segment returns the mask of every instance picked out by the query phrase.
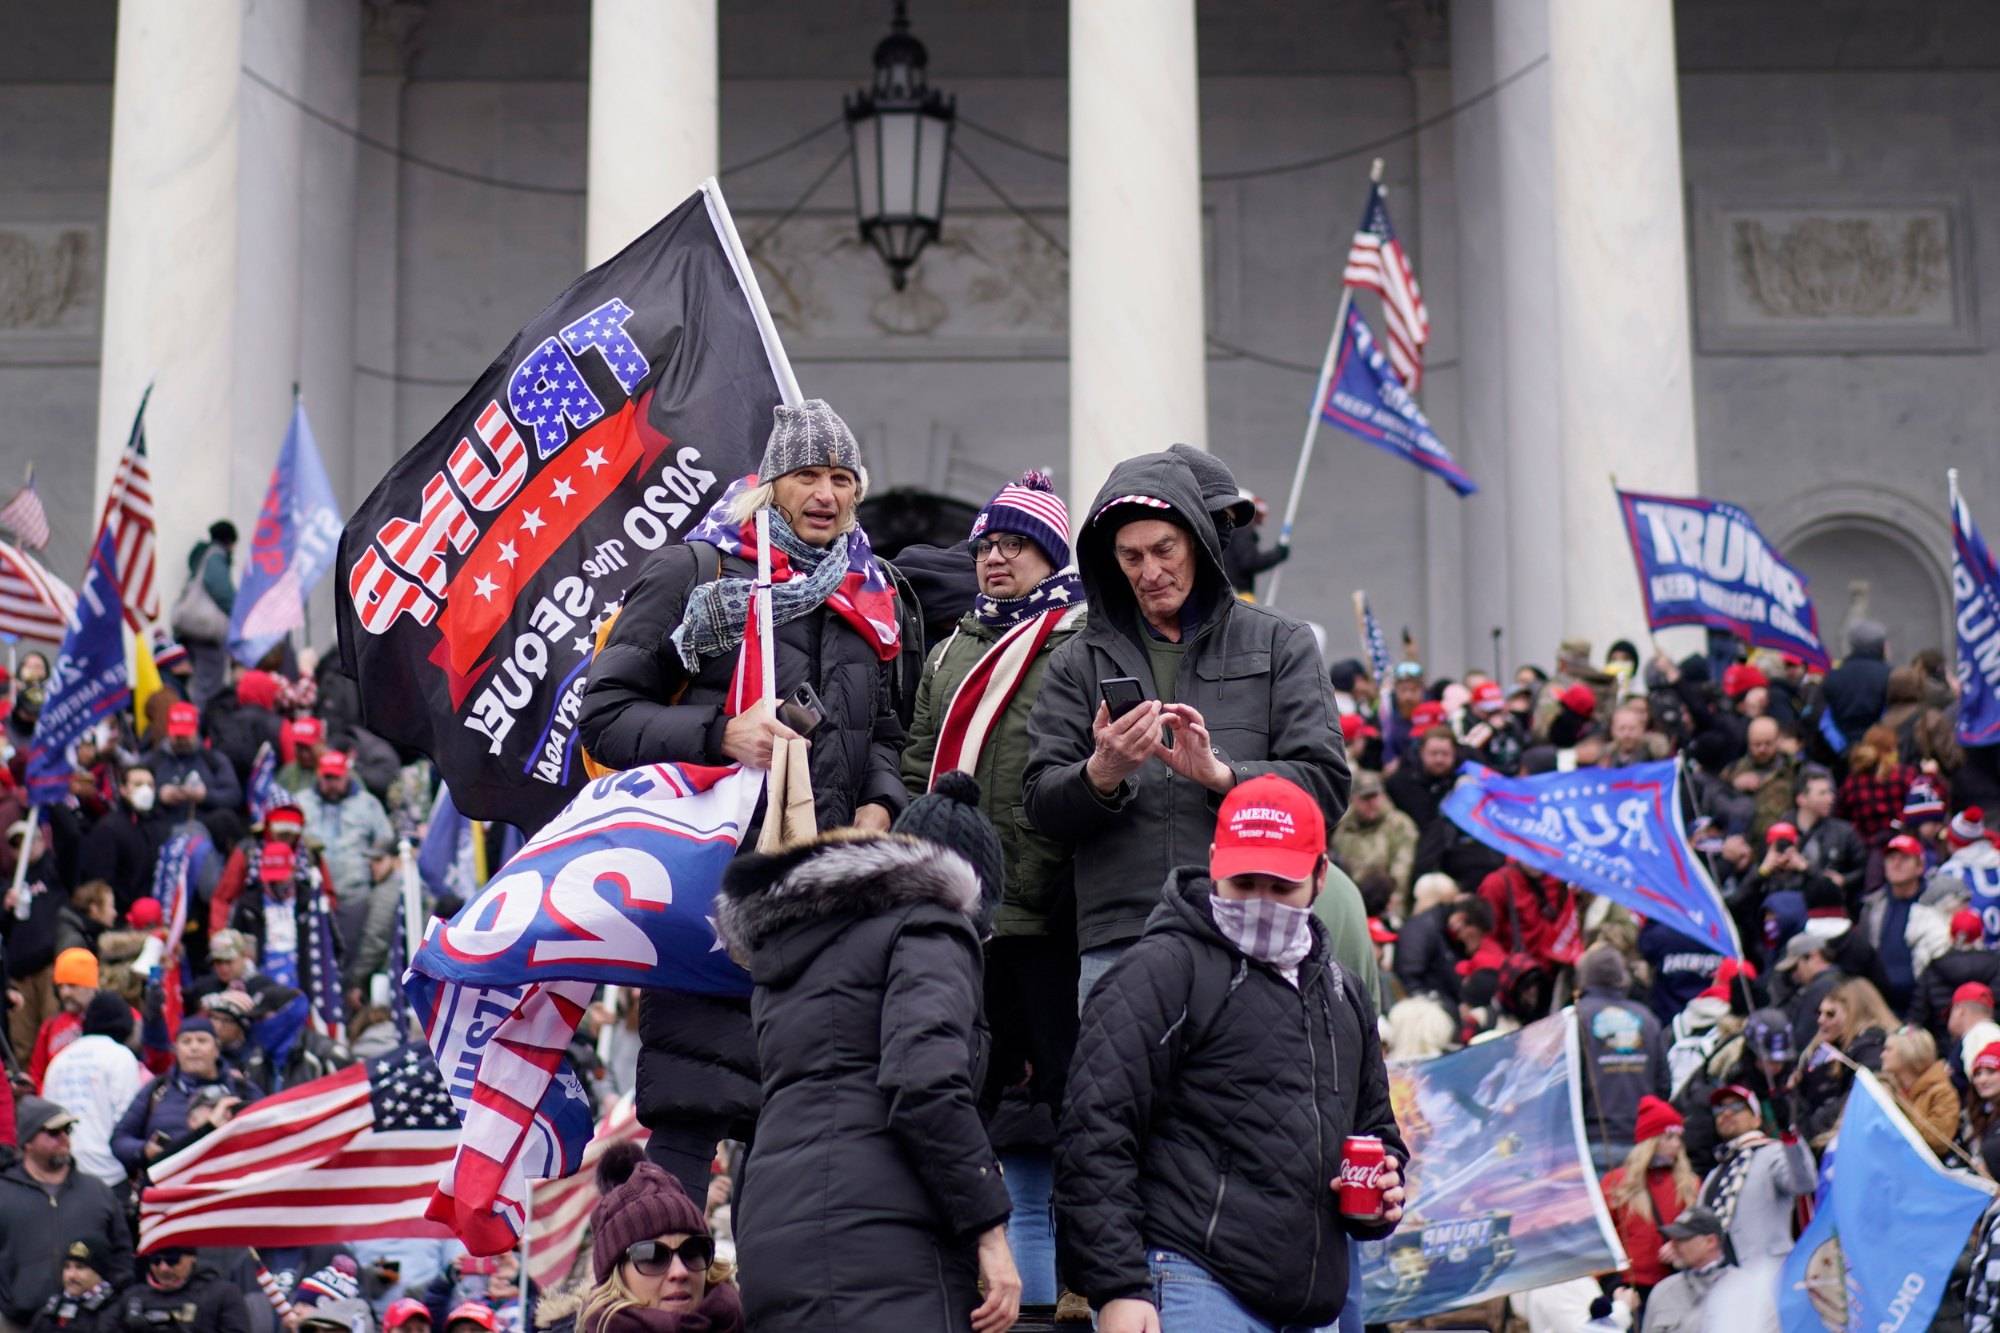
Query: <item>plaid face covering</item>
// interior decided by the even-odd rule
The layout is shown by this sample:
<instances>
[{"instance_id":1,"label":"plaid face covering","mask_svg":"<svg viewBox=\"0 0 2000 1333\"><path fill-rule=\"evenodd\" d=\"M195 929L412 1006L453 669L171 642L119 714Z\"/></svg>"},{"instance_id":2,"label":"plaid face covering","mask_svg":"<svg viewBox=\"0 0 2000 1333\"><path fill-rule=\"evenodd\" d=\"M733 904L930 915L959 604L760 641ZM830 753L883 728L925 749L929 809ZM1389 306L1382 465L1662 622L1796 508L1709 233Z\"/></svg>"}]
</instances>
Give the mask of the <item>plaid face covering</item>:
<instances>
[{"instance_id":1,"label":"plaid face covering","mask_svg":"<svg viewBox=\"0 0 2000 1333\"><path fill-rule=\"evenodd\" d=\"M1211 914L1218 931L1249 958L1271 964L1296 988L1298 981L1298 966L1312 949L1311 910L1291 907L1262 896L1241 900L1226 899L1219 896L1211 896Z\"/></svg>"}]
</instances>

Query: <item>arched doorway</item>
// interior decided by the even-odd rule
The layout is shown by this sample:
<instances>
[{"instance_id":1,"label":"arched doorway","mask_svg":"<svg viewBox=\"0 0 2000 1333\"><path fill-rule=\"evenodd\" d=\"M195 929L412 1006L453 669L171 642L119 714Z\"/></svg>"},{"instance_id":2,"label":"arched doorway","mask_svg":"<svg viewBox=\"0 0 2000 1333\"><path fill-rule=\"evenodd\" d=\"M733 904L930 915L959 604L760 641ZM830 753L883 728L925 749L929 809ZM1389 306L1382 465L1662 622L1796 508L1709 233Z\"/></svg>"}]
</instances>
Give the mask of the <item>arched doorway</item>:
<instances>
[{"instance_id":1,"label":"arched doorway","mask_svg":"<svg viewBox=\"0 0 2000 1333\"><path fill-rule=\"evenodd\" d=\"M1824 642L1835 659L1846 652L1845 631L1851 617L1851 586L1859 581L1867 584L1866 615L1887 627L1891 660L1905 662L1922 648L1941 648L1950 658L1947 588L1930 555L1914 539L1888 525L1863 519L1840 517L1816 524L1786 547L1785 556L1808 578Z\"/></svg>"}]
</instances>

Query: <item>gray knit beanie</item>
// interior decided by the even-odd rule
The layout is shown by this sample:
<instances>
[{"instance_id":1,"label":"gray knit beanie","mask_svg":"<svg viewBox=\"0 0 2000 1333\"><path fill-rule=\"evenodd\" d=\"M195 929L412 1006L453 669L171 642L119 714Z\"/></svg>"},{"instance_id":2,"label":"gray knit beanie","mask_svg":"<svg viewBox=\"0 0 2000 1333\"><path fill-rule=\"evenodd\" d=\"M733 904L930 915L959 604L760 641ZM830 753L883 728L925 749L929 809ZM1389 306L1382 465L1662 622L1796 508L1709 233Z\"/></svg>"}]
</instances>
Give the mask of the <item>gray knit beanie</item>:
<instances>
[{"instance_id":1,"label":"gray knit beanie","mask_svg":"<svg viewBox=\"0 0 2000 1333\"><path fill-rule=\"evenodd\" d=\"M853 472L858 480L863 476L858 442L846 423L822 400L809 398L795 407L781 404L774 409L774 423L758 473L759 483L767 483L793 472L810 467L838 466Z\"/></svg>"},{"instance_id":2,"label":"gray knit beanie","mask_svg":"<svg viewBox=\"0 0 2000 1333\"><path fill-rule=\"evenodd\" d=\"M1586 951L1577 964L1578 981L1587 989L1624 990L1630 983L1630 973L1623 956L1612 946L1598 944Z\"/></svg>"}]
</instances>

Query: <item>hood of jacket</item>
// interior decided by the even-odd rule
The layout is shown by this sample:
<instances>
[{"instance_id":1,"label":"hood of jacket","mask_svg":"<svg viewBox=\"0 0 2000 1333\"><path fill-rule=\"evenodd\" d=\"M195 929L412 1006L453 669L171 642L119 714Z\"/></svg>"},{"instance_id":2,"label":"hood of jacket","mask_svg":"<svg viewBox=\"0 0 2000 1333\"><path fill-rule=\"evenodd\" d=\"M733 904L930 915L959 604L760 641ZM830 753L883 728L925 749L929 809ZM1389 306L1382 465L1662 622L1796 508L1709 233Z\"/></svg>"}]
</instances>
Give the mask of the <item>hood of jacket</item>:
<instances>
[{"instance_id":1,"label":"hood of jacket","mask_svg":"<svg viewBox=\"0 0 2000 1333\"><path fill-rule=\"evenodd\" d=\"M1116 465L1094 500L1077 542L1077 562L1093 618L1131 636L1140 633L1138 607L1129 583L1116 561L1114 546L1116 525L1101 520L1106 508L1122 496L1137 495L1164 502L1174 511L1174 518L1194 534L1197 566L1194 597L1204 623L1213 620L1231 596L1221 546L1213 521L1205 509L1198 483L1183 461L1163 452L1129 458Z\"/></svg>"},{"instance_id":2,"label":"hood of jacket","mask_svg":"<svg viewBox=\"0 0 2000 1333\"><path fill-rule=\"evenodd\" d=\"M966 917L969 926L980 905L980 888L971 864L954 852L906 835L862 833L843 829L778 853L741 856L731 863L716 901L716 929L732 957L747 967L759 984L782 985L794 977L855 919L913 906L933 904Z\"/></svg>"},{"instance_id":3,"label":"hood of jacket","mask_svg":"<svg viewBox=\"0 0 2000 1333\"><path fill-rule=\"evenodd\" d=\"M1237 958L1256 963L1216 927L1210 908L1215 885L1204 867L1184 866L1170 872L1162 892L1161 901L1148 919L1144 933L1181 933L1212 943ZM1315 914L1309 922L1314 944L1300 966L1302 976L1323 961L1328 949L1328 938L1323 925Z\"/></svg>"}]
</instances>

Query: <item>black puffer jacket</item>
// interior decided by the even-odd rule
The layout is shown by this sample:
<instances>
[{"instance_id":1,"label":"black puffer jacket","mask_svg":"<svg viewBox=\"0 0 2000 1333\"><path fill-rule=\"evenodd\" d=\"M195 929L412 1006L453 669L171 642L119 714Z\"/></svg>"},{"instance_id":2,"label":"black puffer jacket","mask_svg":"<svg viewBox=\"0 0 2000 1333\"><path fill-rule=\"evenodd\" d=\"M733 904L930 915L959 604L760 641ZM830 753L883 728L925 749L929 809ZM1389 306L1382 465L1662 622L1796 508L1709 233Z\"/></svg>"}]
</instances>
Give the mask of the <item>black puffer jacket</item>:
<instances>
[{"instance_id":1,"label":"black puffer jacket","mask_svg":"<svg viewBox=\"0 0 2000 1333\"><path fill-rule=\"evenodd\" d=\"M1150 759L1109 797L1099 796L1083 772L1095 745L1091 728L1104 679L1136 677L1146 699L1158 698L1136 601L1115 557L1113 521L1086 523L1076 547L1091 610L1087 627L1054 652L1029 719L1031 746L1022 792L1026 817L1045 837L1074 846L1079 947L1086 950L1136 939L1158 901L1158 888L1173 867L1206 858L1221 797ZM1151 453L1119 463L1091 506L1095 516L1121 495L1142 495L1166 502L1195 537L1196 583L1190 598L1201 618L1182 638L1187 647L1178 668L1174 700L1200 711L1214 746L1239 780L1274 772L1307 789L1332 828L1347 808L1351 776L1322 661L1309 625L1232 596L1224 573L1219 542L1192 475L1178 457Z\"/></svg>"},{"instance_id":2,"label":"black puffer jacket","mask_svg":"<svg viewBox=\"0 0 2000 1333\"><path fill-rule=\"evenodd\" d=\"M760 1331L843 1329L963 1329L976 1303L976 1236L1009 1217L1011 1202L974 1104L985 1037L979 1023L980 945L969 919L980 898L977 880L963 859L900 836L838 833L781 855L744 857L731 866L718 901L717 928L757 983L752 1003L765 1096L734 1219L747 1323Z\"/></svg>"},{"instance_id":3,"label":"black puffer jacket","mask_svg":"<svg viewBox=\"0 0 2000 1333\"><path fill-rule=\"evenodd\" d=\"M203 1333L250 1333L249 1315L242 1291L211 1268L197 1266L186 1284L170 1292L156 1290L143 1278L118 1297L116 1321L110 1326L133 1333L171 1329Z\"/></svg>"},{"instance_id":4,"label":"black puffer jacket","mask_svg":"<svg viewBox=\"0 0 2000 1333\"><path fill-rule=\"evenodd\" d=\"M1085 1006L1058 1151L1055 1202L1064 1274L1095 1306L1118 1297L1150 1298L1147 1246L1164 1247L1190 1256L1259 1316L1281 1324L1318 1327L1332 1322L1344 1303L1348 1279L1348 1237L1379 1240L1394 1228L1351 1224L1340 1215L1333 1181L1349 1134L1377 1134L1398 1163L1408 1156L1393 1117L1373 1005L1355 978L1330 967L1324 929L1314 920L1315 947L1301 965L1296 989L1269 965L1249 960L1215 929L1209 909L1212 884L1199 869L1176 870L1143 937L1110 969Z\"/></svg>"},{"instance_id":5,"label":"black puffer jacket","mask_svg":"<svg viewBox=\"0 0 2000 1333\"><path fill-rule=\"evenodd\" d=\"M734 653L703 661L695 679L688 680L671 640L700 573L694 547L674 544L655 557L629 591L610 638L592 664L578 726L584 747L601 763L620 769L661 761L730 763L720 749ZM779 627L775 658L778 693L786 696L802 682L812 683L826 714L810 742L810 771L819 828L848 826L858 805L876 801L898 812L907 801L897 765L903 733L894 711L890 672L862 637L824 607ZM639 1119L650 1128L688 1127L709 1138L748 1138L759 1100L756 1055L744 1001L657 990L642 999L636 1099ZM754 577L754 568L732 556L722 559L721 577Z\"/></svg>"}]
</instances>

